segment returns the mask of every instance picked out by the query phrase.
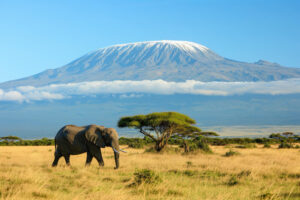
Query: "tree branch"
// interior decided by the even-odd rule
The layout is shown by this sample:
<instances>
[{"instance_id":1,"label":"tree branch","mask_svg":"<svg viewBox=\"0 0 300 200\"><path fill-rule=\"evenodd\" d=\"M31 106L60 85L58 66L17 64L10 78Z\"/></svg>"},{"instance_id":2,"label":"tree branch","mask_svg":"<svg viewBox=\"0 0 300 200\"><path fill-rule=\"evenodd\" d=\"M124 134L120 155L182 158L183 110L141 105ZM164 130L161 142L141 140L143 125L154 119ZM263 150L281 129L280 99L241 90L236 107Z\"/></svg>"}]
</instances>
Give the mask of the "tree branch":
<instances>
[{"instance_id":1,"label":"tree branch","mask_svg":"<svg viewBox=\"0 0 300 200\"><path fill-rule=\"evenodd\" d=\"M157 136L158 139L159 137L159 132L155 126L154 129L154 130Z\"/></svg>"},{"instance_id":2,"label":"tree branch","mask_svg":"<svg viewBox=\"0 0 300 200\"><path fill-rule=\"evenodd\" d=\"M146 132L141 128L140 129L140 133L144 134L144 135L149 137L155 141L156 142L157 141L154 136Z\"/></svg>"}]
</instances>

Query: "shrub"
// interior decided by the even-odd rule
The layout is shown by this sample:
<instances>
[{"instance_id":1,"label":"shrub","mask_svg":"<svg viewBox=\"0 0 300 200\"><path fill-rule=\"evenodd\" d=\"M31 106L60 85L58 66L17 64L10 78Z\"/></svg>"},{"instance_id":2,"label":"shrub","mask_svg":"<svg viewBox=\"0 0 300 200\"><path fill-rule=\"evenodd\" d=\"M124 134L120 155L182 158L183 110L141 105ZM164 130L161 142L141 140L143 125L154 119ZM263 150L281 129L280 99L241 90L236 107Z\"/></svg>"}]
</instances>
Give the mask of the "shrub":
<instances>
[{"instance_id":1,"label":"shrub","mask_svg":"<svg viewBox=\"0 0 300 200\"><path fill-rule=\"evenodd\" d=\"M140 170L136 170L134 174L134 183L135 185L139 185L143 183L148 184L157 184L163 181L161 179L154 171L147 169L142 169Z\"/></svg>"},{"instance_id":2,"label":"shrub","mask_svg":"<svg viewBox=\"0 0 300 200\"><path fill-rule=\"evenodd\" d=\"M140 142L131 142L127 145L132 148L136 148L139 149L144 147L144 143Z\"/></svg>"},{"instance_id":3,"label":"shrub","mask_svg":"<svg viewBox=\"0 0 300 200\"><path fill-rule=\"evenodd\" d=\"M277 147L280 148L293 148L293 145L289 143L285 142L283 142Z\"/></svg>"},{"instance_id":4,"label":"shrub","mask_svg":"<svg viewBox=\"0 0 300 200\"><path fill-rule=\"evenodd\" d=\"M183 196L183 193L179 191L173 190L168 190L167 195L170 196Z\"/></svg>"},{"instance_id":5,"label":"shrub","mask_svg":"<svg viewBox=\"0 0 300 200\"><path fill-rule=\"evenodd\" d=\"M136 148L133 146L138 146L145 145L151 143L151 141L148 141L150 140L146 138L148 137L140 138L130 138L120 137L119 140L119 144L122 145L132 145L133 148Z\"/></svg>"},{"instance_id":6,"label":"shrub","mask_svg":"<svg viewBox=\"0 0 300 200\"><path fill-rule=\"evenodd\" d=\"M270 148L272 146L268 143L265 143L264 146L264 148Z\"/></svg>"},{"instance_id":7,"label":"shrub","mask_svg":"<svg viewBox=\"0 0 300 200\"><path fill-rule=\"evenodd\" d=\"M250 176L252 172L249 170L245 170L243 171L242 171L239 173L237 175L238 178L246 177Z\"/></svg>"},{"instance_id":8,"label":"shrub","mask_svg":"<svg viewBox=\"0 0 300 200\"><path fill-rule=\"evenodd\" d=\"M268 192L260 195L260 199L265 200L273 199L274 195Z\"/></svg>"},{"instance_id":9,"label":"shrub","mask_svg":"<svg viewBox=\"0 0 300 200\"><path fill-rule=\"evenodd\" d=\"M187 152L193 152L197 150L198 149L198 145L197 144L193 142L189 142L187 148Z\"/></svg>"},{"instance_id":10,"label":"shrub","mask_svg":"<svg viewBox=\"0 0 300 200\"><path fill-rule=\"evenodd\" d=\"M187 164L187 168L192 167L192 165L193 165L191 161L187 161L186 164Z\"/></svg>"},{"instance_id":11,"label":"shrub","mask_svg":"<svg viewBox=\"0 0 300 200\"><path fill-rule=\"evenodd\" d=\"M226 152L224 156L227 157L236 156L234 155L239 155L239 153L231 150L231 149L227 152Z\"/></svg>"},{"instance_id":12,"label":"shrub","mask_svg":"<svg viewBox=\"0 0 300 200\"><path fill-rule=\"evenodd\" d=\"M212 151L209 146L205 139L201 137L196 143L198 148L199 149L207 153L212 153Z\"/></svg>"},{"instance_id":13,"label":"shrub","mask_svg":"<svg viewBox=\"0 0 300 200\"><path fill-rule=\"evenodd\" d=\"M179 146L182 148L184 148L184 152L187 153L191 152L195 152L199 150L200 150L206 153L212 153L212 151L209 146L206 142L205 140L196 140L198 141L192 140L194 141L186 141Z\"/></svg>"},{"instance_id":14,"label":"shrub","mask_svg":"<svg viewBox=\"0 0 300 200\"><path fill-rule=\"evenodd\" d=\"M195 176L197 173L197 171L187 170L186 169L183 173L184 175L188 176L192 177L190 176Z\"/></svg>"},{"instance_id":15,"label":"shrub","mask_svg":"<svg viewBox=\"0 0 300 200\"><path fill-rule=\"evenodd\" d=\"M184 143L180 146L185 148L185 152L193 152L199 150L200 150L206 153L212 153L212 151L209 146L205 137L201 136L198 136L191 140L185 141L184 142Z\"/></svg>"},{"instance_id":16,"label":"shrub","mask_svg":"<svg viewBox=\"0 0 300 200\"><path fill-rule=\"evenodd\" d=\"M232 186L237 185L239 182L236 176L233 176L228 180L227 185Z\"/></svg>"}]
</instances>

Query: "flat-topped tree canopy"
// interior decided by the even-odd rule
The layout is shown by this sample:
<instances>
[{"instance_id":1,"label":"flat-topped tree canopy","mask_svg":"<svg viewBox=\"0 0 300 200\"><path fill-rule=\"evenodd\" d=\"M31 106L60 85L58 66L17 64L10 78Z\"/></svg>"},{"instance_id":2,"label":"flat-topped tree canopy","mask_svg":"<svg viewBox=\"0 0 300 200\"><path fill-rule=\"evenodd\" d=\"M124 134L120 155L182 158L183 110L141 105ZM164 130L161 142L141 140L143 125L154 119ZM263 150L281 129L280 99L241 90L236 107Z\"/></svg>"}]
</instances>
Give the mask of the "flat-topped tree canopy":
<instances>
[{"instance_id":1,"label":"flat-topped tree canopy","mask_svg":"<svg viewBox=\"0 0 300 200\"><path fill-rule=\"evenodd\" d=\"M8 141L18 141L16 140L20 141L22 140L22 139L16 136L3 136L5 137L0 137L0 142L1 140Z\"/></svg>"},{"instance_id":2,"label":"flat-topped tree canopy","mask_svg":"<svg viewBox=\"0 0 300 200\"><path fill-rule=\"evenodd\" d=\"M153 139L156 143L156 150L159 151L166 145L168 140L172 135L176 134L182 136L195 135L193 134L202 135L208 135L204 133L211 133L209 132L201 132L201 129L195 126L196 121L188 116L177 112L155 112L145 115L139 115L123 117L119 120L118 125L121 128L126 127L138 129L143 134ZM152 134L155 133L156 137Z\"/></svg>"}]
</instances>

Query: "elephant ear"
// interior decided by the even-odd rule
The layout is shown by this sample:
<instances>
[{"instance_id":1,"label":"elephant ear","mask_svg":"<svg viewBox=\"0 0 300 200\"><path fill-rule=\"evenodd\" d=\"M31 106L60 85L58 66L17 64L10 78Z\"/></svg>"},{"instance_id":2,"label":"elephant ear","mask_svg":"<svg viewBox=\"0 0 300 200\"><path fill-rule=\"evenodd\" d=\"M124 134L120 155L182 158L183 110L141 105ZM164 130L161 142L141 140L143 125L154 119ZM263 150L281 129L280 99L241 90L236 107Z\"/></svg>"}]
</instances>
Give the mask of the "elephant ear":
<instances>
[{"instance_id":1,"label":"elephant ear","mask_svg":"<svg viewBox=\"0 0 300 200\"><path fill-rule=\"evenodd\" d=\"M85 135L86 139L90 142L94 144L99 147L105 147L104 139L102 135L101 136L101 131L96 127L91 126L86 130Z\"/></svg>"}]
</instances>

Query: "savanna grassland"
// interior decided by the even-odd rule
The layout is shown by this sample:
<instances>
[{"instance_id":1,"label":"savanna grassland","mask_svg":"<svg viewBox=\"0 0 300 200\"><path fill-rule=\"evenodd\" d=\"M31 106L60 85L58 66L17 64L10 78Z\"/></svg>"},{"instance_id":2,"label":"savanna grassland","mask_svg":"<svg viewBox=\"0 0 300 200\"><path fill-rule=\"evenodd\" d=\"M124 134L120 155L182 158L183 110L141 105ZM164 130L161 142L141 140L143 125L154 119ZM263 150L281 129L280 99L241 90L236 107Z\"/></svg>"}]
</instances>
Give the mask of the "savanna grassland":
<instances>
[{"instance_id":1,"label":"savanna grassland","mask_svg":"<svg viewBox=\"0 0 300 200\"><path fill-rule=\"evenodd\" d=\"M71 167L66 166L62 157L57 168L52 168L51 164L53 160L54 146L30 146L6 146L0 147L0 199L101 199L105 200L138 199L199 199L230 200L239 199L243 200L252 199L300 199L300 149L277 149L277 145L270 148L259 147L248 149L241 149L231 148L239 154L227 157L223 155L230 150L229 146L212 146L213 154L196 153L185 155L177 152L161 153L145 153L145 149L133 149L122 146L129 152L120 154L120 166L119 170L114 170L114 162L112 148L102 149L105 166L100 168L94 159L90 167L84 167L86 154L71 157ZM151 171L140 171L147 168Z\"/></svg>"}]
</instances>

